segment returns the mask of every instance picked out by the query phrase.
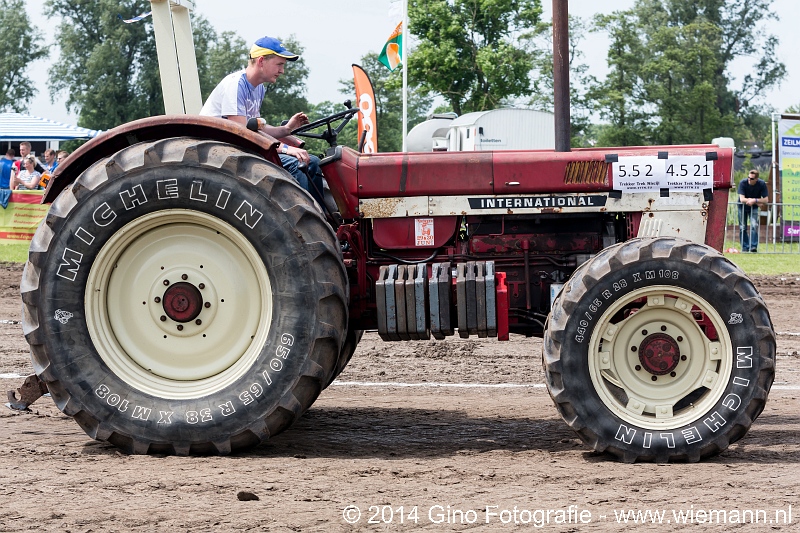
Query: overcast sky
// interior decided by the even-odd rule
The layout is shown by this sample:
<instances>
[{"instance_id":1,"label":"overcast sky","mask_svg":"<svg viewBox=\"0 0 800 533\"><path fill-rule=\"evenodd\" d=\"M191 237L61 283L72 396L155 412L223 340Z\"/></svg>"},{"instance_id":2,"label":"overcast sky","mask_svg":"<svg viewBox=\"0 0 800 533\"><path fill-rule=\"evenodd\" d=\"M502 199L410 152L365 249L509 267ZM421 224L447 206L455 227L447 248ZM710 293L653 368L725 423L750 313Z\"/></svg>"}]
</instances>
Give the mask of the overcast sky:
<instances>
[{"instance_id":1,"label":"overcast sky","mask_svg":"<svg viewBox=\"0 0 800 533\"><path fill-rule=\"evenodd\" d=\"M218 32L235 31L249 43L265 35L285 37L293 33L305 47L304 57L309 71L307 98L312 102L327 100L337 102L345 98L338 91L340 79L352 77L351 63L357 63L365 53L379 50L400 19L390 15L392 0L195 0L197 11L207 18ZM766 101L780 111L800 103L800 34L795 27L800 8L799 0L774 0L773 7L781 21L768 21L767 30L780 38L779 59L787 65L788 76L779 88L766 95ZM54 48L50 60L34 63L29 71L40 91L29 108L31 114L75 124L76 116L65 111L62 95L52 104L44 81L59 70L55 66L57 54ZM582 41L581 48L585 55L584 62L590 66L590 73L602 79L607 71L606 62L607 40L598 34L588 34ZM632 6L635 0L569 0L570 13L586 19L599 12L606 13ZM44 0L27 0L28 12L34 22L46 35L47 44L52 46L57 21L47 19L43 13ZM736 88L757 58L741 58L733 64L730 71ZM550 17L552 0L543 0L546 18ZM139 13L120 13L127 18Z\"/></svg>"}]
</instances>

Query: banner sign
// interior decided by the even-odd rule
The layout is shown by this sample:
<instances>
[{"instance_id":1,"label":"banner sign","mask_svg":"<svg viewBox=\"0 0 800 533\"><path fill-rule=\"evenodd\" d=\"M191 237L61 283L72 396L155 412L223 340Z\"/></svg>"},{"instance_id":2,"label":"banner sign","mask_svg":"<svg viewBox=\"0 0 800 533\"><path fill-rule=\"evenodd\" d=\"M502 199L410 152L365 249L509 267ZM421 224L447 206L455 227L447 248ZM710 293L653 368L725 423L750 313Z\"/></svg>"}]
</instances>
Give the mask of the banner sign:
<instances>
[{"instance_id":1,"label":"banner sign","mask_svg":"<svg viewBox=\"0 0 800 533\"><path fill-rule=\"evenodd\" d=\"M365 134L362 153L377 153L378 149L377 126L377 112L373 86L369 77L365 71L358 65L353 64L354 80L354 84L358 106L360 110L358 117L358 138L360 143Z\"/></svg>"},{"instance_id":2,"label":"banner sign","mask_svg":"<svg viewBox=\"0 0 800 533\"><path fill-rule=\"evenodd\" d=\"M781 197L783 204L800 205L800 119L791 119L781 118L778 125L779 141L779 164L781 172Z\"/></svg>"},{"instance_id":3,"label":"banner sign","mask_svg":"<svg viewBox=\"0 0 800 533\"><path fill-rule=\"evenodd\" d=\"M41 201L44 190L32 190L30 191L12 191L6 208L0 207L0 244L11 244L31 241L37 228L46 215L50 205L41 205Z\"/></svg>"}]
</instances>

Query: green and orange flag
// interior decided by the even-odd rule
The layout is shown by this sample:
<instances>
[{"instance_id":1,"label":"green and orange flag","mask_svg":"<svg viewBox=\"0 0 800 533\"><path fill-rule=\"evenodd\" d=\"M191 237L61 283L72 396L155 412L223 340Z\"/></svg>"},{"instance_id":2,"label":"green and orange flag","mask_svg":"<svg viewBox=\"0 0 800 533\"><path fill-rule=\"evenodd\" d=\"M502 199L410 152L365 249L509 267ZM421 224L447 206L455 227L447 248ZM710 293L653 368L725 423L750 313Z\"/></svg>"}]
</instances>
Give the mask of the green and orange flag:
<instances>
[{"instance_id":1,"label":"green and orange flag","mask_svg":"<svg viewBox=\"0 0 800 533\"><path fill-rule=\"evenodd\" d=\"M391 71L394 71L402 62L402 43L403 35L402 22L398 24L398 25L387 41L378 59L383 64Z\"/></svg>"}]
</instances>

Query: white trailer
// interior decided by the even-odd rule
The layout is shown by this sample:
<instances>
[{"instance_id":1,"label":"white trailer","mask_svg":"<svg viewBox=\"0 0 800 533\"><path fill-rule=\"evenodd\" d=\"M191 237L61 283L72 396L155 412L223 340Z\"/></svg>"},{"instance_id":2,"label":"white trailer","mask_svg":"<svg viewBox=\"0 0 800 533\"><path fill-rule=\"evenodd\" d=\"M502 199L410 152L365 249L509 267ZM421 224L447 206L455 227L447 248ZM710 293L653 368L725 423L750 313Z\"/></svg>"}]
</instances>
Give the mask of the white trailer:
<instances>
[{"instance_id":1,"label":"white trailer","mask_svg":"<svg viewBox=\"0 0 800 533\"><path fill-rule=\"evenodd\" d=\"M447 138L447 151L523 150L540 149L554 149L555 141L554 119L552 113L526 109L514 109L511 108L469 113L457 118L450 123Z\"/></svg>"}]
</instances>

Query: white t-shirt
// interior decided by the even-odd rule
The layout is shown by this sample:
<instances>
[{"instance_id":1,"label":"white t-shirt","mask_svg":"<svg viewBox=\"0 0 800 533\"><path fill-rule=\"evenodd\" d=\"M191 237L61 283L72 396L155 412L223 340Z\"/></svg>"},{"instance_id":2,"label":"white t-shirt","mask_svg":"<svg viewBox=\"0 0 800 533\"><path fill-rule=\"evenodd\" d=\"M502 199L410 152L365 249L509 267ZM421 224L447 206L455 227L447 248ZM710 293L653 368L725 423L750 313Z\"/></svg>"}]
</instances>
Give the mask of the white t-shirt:
<instances>
[{"instance_id":1,"label":"white t-shirt","mask_svg":"<svg viewBox=\"0 0 800 533\"><path fill-rule=\"evenodd\" d=\"M200 113L203 116L225 117L232 116L243 116L248 119L260 116L260 109L265 93L265 85L254 86L249 84L244 69L230 74L223 79L212 92L205 103Z\"/></svg>"}]
</instances>

